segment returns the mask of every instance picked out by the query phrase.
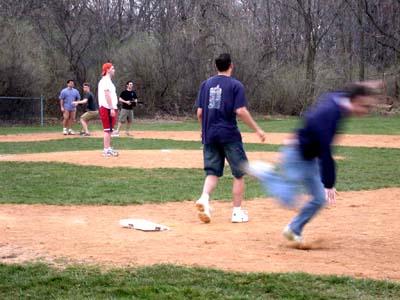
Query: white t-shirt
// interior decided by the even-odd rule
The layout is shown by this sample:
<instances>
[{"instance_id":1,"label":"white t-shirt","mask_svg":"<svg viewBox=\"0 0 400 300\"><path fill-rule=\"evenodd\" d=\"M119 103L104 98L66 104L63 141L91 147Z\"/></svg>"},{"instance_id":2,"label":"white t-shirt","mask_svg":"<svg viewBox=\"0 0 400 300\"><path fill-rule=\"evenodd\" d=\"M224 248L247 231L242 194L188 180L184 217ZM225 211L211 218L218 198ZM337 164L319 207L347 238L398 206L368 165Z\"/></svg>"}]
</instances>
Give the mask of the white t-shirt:
<instances>
[{"instance_id":1,"label":"white t-shirt","mask_svg":"<svg viewBox=\"0 0 400 300\"><path fill-rule=\"evenodd\" d=\"M108 76L103 76L98 85L98 96L99 106L102 106L109 109L117 109L118 100L115 86L112 82L110 77ZM109 105L106 99L105 95L105 91L109 90L111 96L112 102L112 107L109 107Z\"/></svg>"}]
</instances>

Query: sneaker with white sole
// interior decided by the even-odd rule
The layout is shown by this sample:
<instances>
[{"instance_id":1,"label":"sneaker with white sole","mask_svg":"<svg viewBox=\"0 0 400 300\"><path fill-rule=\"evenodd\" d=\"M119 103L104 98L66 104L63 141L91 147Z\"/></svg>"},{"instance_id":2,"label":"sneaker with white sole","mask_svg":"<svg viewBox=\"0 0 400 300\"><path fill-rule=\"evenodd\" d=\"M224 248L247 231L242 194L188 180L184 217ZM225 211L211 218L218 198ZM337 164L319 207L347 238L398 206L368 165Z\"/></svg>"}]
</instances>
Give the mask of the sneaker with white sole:
<instances>
[{"instance_id":1,"label":"sneaker with white sole","mask_svg":"<svg viewBox=\"0 0 400 300\"><path fill-rule=\"evenodd\" d=\"M119 131L113 131L111 135L113 137L119 137L120 135L119 136Z\"/></svg>"},{"instance_id":2,"label":"sneaker with white sole","mask_svg":"<svg viewBox=\"0 0 400 300\"><path fill-rule=\"evenodd\" d=\"M65 127L63 130L63 135L68 135L68 131Z\"/></svg>"},{"instance_id":3,"label":"sneaker with white sole","mask_svg":"<svg viewBox=\"0 0 400 300\"><path fill-rule=\"evenodd\" d=\"M287 240L300 244L304 241L303 240L302 236L295 233L292 230L289 226L288 224L284 229L283 231L283 235Z\"/></svg>"},{"instance_id":4,"label":"sneaker with white sole","mask_svg":"<svg viewBox=\"0 0 400 300\"><path fill-rule=\"evenodd\" d=\"M249 175L258 179L262 179L265 174L271 172L273 169L273 165L262 161L251 161L243 166L243 170Z\"/></svg>"},{"instance_id":5,"label":"sneaker with white sole","mask_svg":"<svg viewBox=\"0 0 400 300\"><path fill-rule=\"evenodd\" d=\"M75 135L75 132L71 129L68 130L68 135Z\"/></svg>"},{"instance_id":6,"label":"sneaker with white sole","mask_svg":"<svg viewBox=\"0 0 400 300\"><path fill-rule=\"evenodd\" d=\"M103 151L103 156L106 157L115 157L119 156L119 155L118 151L114 150L113 148L109 148L109 149Z\"/></svg>"},{"instance_id":7,"label":"sneaker with white sole","mask_svg":"<svg viewBox=\"0 0 400 300\"><path fill-rule=\"evenodd\" d=\"M234 209L232 213L232 215L231 219L232 223L241 223L248 222L249 220L248 212L246 210L240 209Z\"/></svg>"},{"instance_id":8,"label":"sneaker with white sole","mask_svg":"<svg viewBox=\"0 0 400 300\"><path fill-rule=\"evenodd\" d=\"M198 216L201 221L205 223L209 223L211 220L211 208L209 204L209 200L201 197L201 198L196 201L196 207L199 212L198 211Z\"/></svg>"}]
</instances>

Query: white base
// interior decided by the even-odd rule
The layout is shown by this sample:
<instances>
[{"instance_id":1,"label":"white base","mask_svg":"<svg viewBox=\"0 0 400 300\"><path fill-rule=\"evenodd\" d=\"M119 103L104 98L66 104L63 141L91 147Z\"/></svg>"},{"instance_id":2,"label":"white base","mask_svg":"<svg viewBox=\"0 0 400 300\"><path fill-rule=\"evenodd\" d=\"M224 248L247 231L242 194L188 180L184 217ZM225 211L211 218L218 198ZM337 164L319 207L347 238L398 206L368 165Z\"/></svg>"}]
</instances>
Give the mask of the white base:
<instances>
[{"instance_id":1,"label":"white base","mask_svg":"<svg viewBox=\"0 0 400 300\"><path fill-rule=\"evenodd\" d=\"M150 221L142 219L120 219L119 223L121 227L126 228L135 229L145 231L160 231L171 230L167 226L159 224L154 223Z\"/></svg>"}]
</instances>

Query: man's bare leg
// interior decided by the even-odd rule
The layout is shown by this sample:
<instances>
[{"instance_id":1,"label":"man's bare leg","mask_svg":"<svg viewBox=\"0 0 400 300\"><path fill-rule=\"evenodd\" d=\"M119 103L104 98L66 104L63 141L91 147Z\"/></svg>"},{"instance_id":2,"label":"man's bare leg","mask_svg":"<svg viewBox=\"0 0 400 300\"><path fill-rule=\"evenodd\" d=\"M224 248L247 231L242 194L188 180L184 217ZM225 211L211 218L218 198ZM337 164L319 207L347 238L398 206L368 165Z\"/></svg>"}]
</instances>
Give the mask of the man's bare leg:
<instances>
[{"instance_id":1,"label":"man's bare leg","mask_svg":"<svg viewBox=\"0 0 400 300\"><path fill-rule=\"evenodd\" d=\"M127 121L126 128L126 134L129 135L130 135L130 130L132 122L131 121Z\"/></svg>"},{"instance_id":2,"label":"man's bare leg","mask_svg":"<svg viewBox=\"0 0 400 300\"><path fill-rule=\"evenodd\" d=\"M66 109L63 113L63 128L68 128L69 120L69 113Z\"/></svg>"},{"instance_id":3,"label":"man's bare leg","mask_svg":"<svg viewBox=\"0 0 400 300\"><path fill-rule=\"evenodd\" d=\"M80 120L83 130L85 133L89 133L88 126L88 122L87 122L83 119L81 118Z\"/></svg>"},{"instance_id":4,"label":"man's bare leg","mask_svg":"<svg viewBox=\"0 0 400 300\"><path fill-rule=\"evenodd\" d=\"M104 132L103 139L104 149L109 149L111 146L111 132Z\"/></svg>"},{"instance_id":5,"label":"man's bare leg","mask_svg":"<svg viewBox=\"0 0 400 300\"><path fill-rule=\"evenodd\" d=\"M214 175L207 175L204 182L203 191L201 196L196 202L196 207L199 211L198 216L201 221L205 223L209 223L211 220L209 201L210 196L215 189L218 183L218 177Z\"/></svg>"},{"instance_id":6,"label":"man's bare leg","mask_svg":"<svg viewBox=\"0 0 400 300\"><path fill-rule=\"evenodd\" d=\"M244 177L243 177L239 179L235 178L233 180L233 186L232 190L233 200L233 207L240 207L243 199L244 199L245 185Z\"/></svg>"}]
</instances>

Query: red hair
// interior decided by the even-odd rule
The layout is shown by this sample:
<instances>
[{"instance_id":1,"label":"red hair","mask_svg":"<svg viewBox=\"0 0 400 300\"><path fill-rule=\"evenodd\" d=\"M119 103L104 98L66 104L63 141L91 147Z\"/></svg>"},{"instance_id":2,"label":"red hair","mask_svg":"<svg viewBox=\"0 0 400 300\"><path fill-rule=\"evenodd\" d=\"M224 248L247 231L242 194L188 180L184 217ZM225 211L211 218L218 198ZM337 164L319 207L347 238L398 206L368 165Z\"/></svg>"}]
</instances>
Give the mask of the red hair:
<instances>
[{"instance_id":1,"label":"red hair","mask_svg":"<svg viewBox=\"0 0 400 300\"><path fill-rule=\"evenodd\" d=\"M105 63L104 65L103 63L102 70L102 76L105 76L109 70L113 67L112 63Z\"/></svg>"}]
</instances>

